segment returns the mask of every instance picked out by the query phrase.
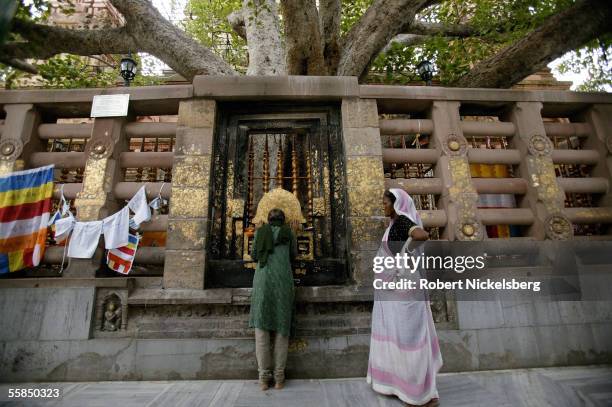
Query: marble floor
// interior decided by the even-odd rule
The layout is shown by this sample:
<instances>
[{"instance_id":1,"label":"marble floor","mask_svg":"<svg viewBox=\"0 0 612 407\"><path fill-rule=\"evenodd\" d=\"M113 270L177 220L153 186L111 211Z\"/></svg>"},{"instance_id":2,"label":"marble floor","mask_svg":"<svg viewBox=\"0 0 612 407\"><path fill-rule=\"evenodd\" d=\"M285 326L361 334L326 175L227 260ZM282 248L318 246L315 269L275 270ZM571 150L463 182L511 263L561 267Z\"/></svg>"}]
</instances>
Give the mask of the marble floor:
<instances>
[{"instance_id":1,"label":"marble floor","mask_svg":"<svg viewBox=\"0 0 612 407\"><path fill-rule=\"evenodd\" d=\"M364 379L289 380L283 390L260 391L255 380L203 381L170 381L46 383L0 384L0 406L41 406L100 407L159 406L183 407L192 406L225 407L286 407L290 406L335 407L382 407L403 406L396 398L378 395L370 390ZM603 406L612 406L612 366L588 366L578 367L524 369L440 374L437 379L442 406L530 407ZM11 399L7 397L9 388L60 388L63 396L58 399Z\"/></svg>"}]
</instances>

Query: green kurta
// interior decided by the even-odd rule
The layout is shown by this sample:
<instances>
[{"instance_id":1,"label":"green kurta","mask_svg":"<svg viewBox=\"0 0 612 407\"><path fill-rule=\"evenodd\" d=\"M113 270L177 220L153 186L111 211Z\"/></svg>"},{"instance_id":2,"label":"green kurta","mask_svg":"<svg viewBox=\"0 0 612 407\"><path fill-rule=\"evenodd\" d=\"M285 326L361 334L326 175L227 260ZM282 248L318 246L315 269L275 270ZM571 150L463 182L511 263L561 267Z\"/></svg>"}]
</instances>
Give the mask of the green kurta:
<instances>
[{"instance_id":1,"label":"green kurta","mask_svg":"<svg viewBox=\"0 0 612 407\"><path fill-rule=\"evenodd\" d=\"M258 262L254 276L251 303L249 326L265 330L276 331L285 336L289 336L294 302L294 285L290 259L291 254L295 255L297 248L295 235L291 232L291 244L279 245L275 246L273 251L268 257L266 265L261 267ZM280 226L271 226L275 242L280 230ZM256 247L258 230L255 235L252 248Z\"/></svg>"}]
</instances>

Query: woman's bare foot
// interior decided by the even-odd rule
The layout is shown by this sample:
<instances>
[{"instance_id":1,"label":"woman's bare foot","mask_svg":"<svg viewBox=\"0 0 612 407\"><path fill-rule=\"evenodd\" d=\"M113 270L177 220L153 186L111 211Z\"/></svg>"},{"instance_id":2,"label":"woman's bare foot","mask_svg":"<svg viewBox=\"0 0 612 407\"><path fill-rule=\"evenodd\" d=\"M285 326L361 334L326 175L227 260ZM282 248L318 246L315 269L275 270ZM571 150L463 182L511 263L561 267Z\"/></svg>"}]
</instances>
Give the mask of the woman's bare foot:
<instances>
[{"instance_id":1,"label":"woman's bare foot","mask_svg":"<svg viewBox=\"0 0 612 407\"><path fill-rule=\"evenodd\" d=\"M284 388L284 382L279 382L275 383L275 389L279 390Z\"/></svg>"},{"instance_id":2,"label":"woman's bare foot","mask_svg":"<svg viewBox=\"0 0 612 407\"><path fill-rule=\"evenodd\" d=\"M259 385L261 390L264 391L268 390L270 386L270 378L268 377L260 377L259 380Z\"/></svg>"}]
</instances>

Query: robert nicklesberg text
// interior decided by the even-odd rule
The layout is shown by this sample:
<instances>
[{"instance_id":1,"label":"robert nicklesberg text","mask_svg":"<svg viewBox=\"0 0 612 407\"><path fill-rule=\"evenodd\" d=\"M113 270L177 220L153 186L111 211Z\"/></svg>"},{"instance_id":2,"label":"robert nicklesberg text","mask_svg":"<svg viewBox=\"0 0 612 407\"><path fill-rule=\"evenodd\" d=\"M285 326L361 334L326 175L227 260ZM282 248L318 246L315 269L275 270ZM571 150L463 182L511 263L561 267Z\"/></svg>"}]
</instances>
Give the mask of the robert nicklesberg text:
<instances>
[{"instance_id":1,"label":"robert nicklesberg text","mask_svg":"<svg viewBox=\"0 0 612 407\"><path fill-rule=\"evenodd\" d=\"M385 281L381 279L375 279L373 283L374 288L378 290L407 290L418 289L425 290L429 289L464 290L469 290L473 289L480 290L529 290L537 292L540 291L540 281L519 281L515 279L503 279L499 280L483 279L468 279L456 281L447 281L420 279L417 281L405 278L395 281Z\"/></svg>"}]
</instances>

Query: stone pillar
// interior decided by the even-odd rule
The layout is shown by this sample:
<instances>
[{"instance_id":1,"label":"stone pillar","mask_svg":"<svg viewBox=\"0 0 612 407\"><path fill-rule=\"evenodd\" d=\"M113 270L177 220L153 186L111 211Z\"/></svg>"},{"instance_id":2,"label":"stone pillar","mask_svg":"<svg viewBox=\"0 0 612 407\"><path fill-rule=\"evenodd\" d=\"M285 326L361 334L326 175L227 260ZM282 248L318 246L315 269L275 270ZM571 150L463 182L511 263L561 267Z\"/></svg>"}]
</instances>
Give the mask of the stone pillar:
<instances>
[{"instance_id":1,"label":"stone pillar","mask_svg":"<svg viewBox=\"0 0 612 407\"><path fill-rule=\"evenodd\" d=\"M382 201L385 188L382 157L381 138L378 125L378 114L376 101L372 99L347 98L342 100L342 128L346 167L346 187L348 195L349 262L351 269L351 276L356 285L363 286L370 286L373 279L373 259L379 246L385 228L384 215Z\"/></svg>"},{"instance_id":2,"label":"stone pillar","mask_svg":"<svg viewBox=\"0 0 612 407\"><path fill-rule=\"evenodd\" d=\"M32 104L14 104L3 106L6 113L6 118L0 141L0 175L4 175L24 168L24 161L27 162L28 157L31 152L40 151L44 151L44 145L37 136L37 132L39 123L39 115ZM22 161L20 165L15 164L21 156Z\"/></svg>"},{"instance_id":3,"label":"stone pillar","mask_svg":"<svg viewBox=\"0 0 612 407\"><path fill-rule=\"evenodd\" d=\"M77 220L82 221L91 221L98 220L110 215L121 208L113 193L114 185L120 181L121 173L119 160L120 152L128 150L128 140L123 131L126 118L97 118L94 122L91 137L86 145L85 152L87 159L84 171L82 190L76 195L75 204L77 212ZM92 259L77 259L71 258L68 266L64 272L65 277L95 277L95 271L100 268L103 260L104 250L101 244Z\"/></svg>"},{"instance_id":4,"label":"stone pillar","mask_svg":"<svg viewBox=\"0 0 612 407\"><path fill-rule=\"evenodd\" d=\"M486 235L486 231L479 218L477 210L478 195L472 182L469 163L467 156L467 141L462 133L461 122L459 112L460 103L455 101L434 101L430 115L433 122L433 145L440 154L434 172L441 180L443 185L443 190L440 200L439 207L447 212L447 224L441 235L441 239L456 240L482 240Z\"/></svg>"},{"instance_id":5,"label":"stone pillar","mask_svg":"<svg viewBox=\"0 0 612 407\"><path fill-rule=\"evenodd\" d=\"M528 235L540 240L547 238L561 240L570 238L573 234L573 227L568 218L563 214L564 202L564 194L557 182L554 165L551 156L554 146L546 134L541 116L542 102L517 102L509 113L509 119L514 123L516 130L513 140L514 148L519 150L521 157L519 168L519 174L528 181L528 190L523 202L522 206L530 208L534 214L534 222L528 231Z\"/></svg>"},{"instance_id":6,"label":"stone pillar","mask_svg":"<svg viewBox=\"0 0 612 407\"><path fill-rule=\"evenodd\" d=\"M204 289L205 257L209 219L208 214L212 147L216 108L215 100L194 99L180 102L172 178L172 190L168 225L164 272L164 288L187 289Z\"/></svg>"}]
</instances>

